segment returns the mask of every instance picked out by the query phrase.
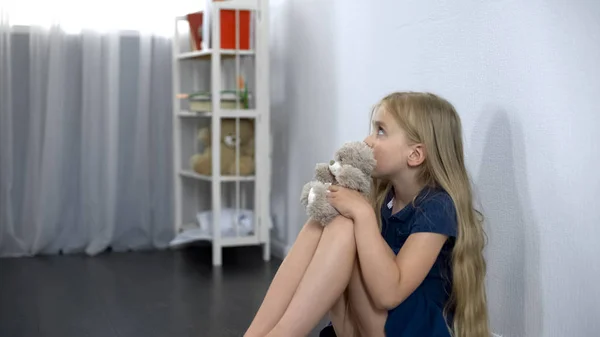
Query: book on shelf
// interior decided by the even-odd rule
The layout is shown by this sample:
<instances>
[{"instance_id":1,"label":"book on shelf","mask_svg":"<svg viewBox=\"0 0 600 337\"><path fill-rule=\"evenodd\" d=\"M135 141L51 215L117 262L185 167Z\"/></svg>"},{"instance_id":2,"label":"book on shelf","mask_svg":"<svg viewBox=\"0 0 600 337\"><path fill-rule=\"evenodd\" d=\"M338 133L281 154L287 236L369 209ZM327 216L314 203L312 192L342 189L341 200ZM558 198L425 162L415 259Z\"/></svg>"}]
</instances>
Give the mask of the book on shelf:
<instances>
[{"instance_id":1,"label":"book on shelf","mask_svg":"<svg viewBox=\"0 0 600 337\"><path fill-rule=\"evenodd\" d=\"M249 109L249 100L252 95L245 90L239 92L234 90L224 90L220 92L221 98L220 109ZM210 92L206 91L201 91L188 94L177 95L183 99L187 99L189 103L189 109L192 111L212 111L212 96Z\"/></svg>"}]
</instances>

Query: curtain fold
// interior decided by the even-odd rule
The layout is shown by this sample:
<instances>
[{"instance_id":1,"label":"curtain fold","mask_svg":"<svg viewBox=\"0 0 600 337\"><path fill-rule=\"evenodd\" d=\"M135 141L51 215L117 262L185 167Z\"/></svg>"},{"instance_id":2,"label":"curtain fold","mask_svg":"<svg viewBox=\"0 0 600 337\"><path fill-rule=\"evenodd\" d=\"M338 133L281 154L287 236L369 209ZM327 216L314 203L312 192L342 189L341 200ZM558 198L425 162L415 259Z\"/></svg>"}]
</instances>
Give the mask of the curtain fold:
<instances>
[{"instance_id":1,"label":"curtain fold","mask_svg":"<svg viewBox=\"0 0 600 337\"><path fill-rule=\"evenodd\" d=\"M13 222L13 206L11 194L12 190L13 160L13 154L12 147L9 145L13 137L12 126L12 114L8 113L12 110L12 80L11 57L10 53L11 47L11 41L10 30L8 26L8 19L5 12L0 7L0 115L0 224L7 224L7 226L0 225L0 245L8 252L15 252L23 250L24 244L19 239L15 232L15 228L11 225Z\"/></svg>"},{"instance_id":2,"label":"curtain fold","mask_svg":"<svg viewBox=\"0 0 600 337\"><path fill-rule=\"evenodd\" d=\"M57 25L50 28L29 27L27 31L16 32L4 18L0 24L0 257L83 252L93 256L110 247L117 251L144 249L166 248L173 235L171 196L172 165L171 152L171 42L168 38L145 34L110 32L83 31L79 34L67 34Z\"/></svg>"}]
</instances>

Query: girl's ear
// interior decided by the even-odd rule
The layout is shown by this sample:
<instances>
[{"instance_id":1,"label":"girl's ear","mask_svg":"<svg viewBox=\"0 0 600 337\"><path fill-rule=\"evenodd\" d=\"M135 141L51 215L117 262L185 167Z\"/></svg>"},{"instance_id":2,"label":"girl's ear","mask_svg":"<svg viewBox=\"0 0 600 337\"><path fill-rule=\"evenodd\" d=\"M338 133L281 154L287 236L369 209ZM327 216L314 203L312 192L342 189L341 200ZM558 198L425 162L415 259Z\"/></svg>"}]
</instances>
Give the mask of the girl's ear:
<instances>
[{"instance_id":1,"label":"girl's ear","mask_svg":"<svg viewBox=\"0 0 600 337\"><path fill-rule=\"evenodd\" d=\"M411 153L409 154L408 161L408 165L412 167L416 167L420 165L424 162L426 157L426 153L425 148L423 144L416 144L411 147Z\"/></svg>"}]
</instances>

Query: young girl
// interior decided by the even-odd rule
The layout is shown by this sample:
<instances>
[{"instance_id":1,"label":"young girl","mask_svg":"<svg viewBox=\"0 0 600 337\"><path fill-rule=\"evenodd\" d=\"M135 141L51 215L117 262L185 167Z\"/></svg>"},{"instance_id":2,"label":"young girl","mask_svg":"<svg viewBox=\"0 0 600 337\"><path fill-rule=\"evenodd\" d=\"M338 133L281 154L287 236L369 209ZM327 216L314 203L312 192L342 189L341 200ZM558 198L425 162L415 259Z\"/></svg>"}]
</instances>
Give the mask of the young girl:
<instances>
[{"instance_id":1,"label":"young girl","mask_svg":"<svg viewBox=\"0 0 600 337\"><path fill-rule=\"evenodd\" d=\"M372 132L364 141L373 148L377 165L373 173L374 188L371 200L366 200L356 192L337 186L330 186L328 201L342 214L325 228L310 220L304 225L287 257L283 261L254 319L245 336L306 336L328 312L331 324L321 331L321 336L382 336L431 337L435 336L490 337L484 282L486 266L482 253L484 246L484 232L472 206L472 193L464 162L461 122L453 106L444 99L428 93L401 92L388 95L374 108Z\"/></svg>"}]
</instances>

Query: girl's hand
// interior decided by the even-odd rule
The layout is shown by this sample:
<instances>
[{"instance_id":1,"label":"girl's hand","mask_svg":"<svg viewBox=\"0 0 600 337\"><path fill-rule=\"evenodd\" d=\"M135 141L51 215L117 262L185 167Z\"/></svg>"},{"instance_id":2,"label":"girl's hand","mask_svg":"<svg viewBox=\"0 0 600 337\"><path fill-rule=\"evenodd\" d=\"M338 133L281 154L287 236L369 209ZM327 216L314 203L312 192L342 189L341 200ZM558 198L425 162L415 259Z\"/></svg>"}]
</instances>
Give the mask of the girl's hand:
<instances>
[{"instance_id":1,"label":"girl's hand","mask_svg":"<svg viewBox=\"0 0 600 337\"><path fill-rule=\"evenodd\" d=\"M350 219L354 219L363 212L368 211L372 211L372 207L365 197L362 196L359 192L337 185L330 185L327 192L327 200L340 214Z\"/></svg>"}]
</instances>

